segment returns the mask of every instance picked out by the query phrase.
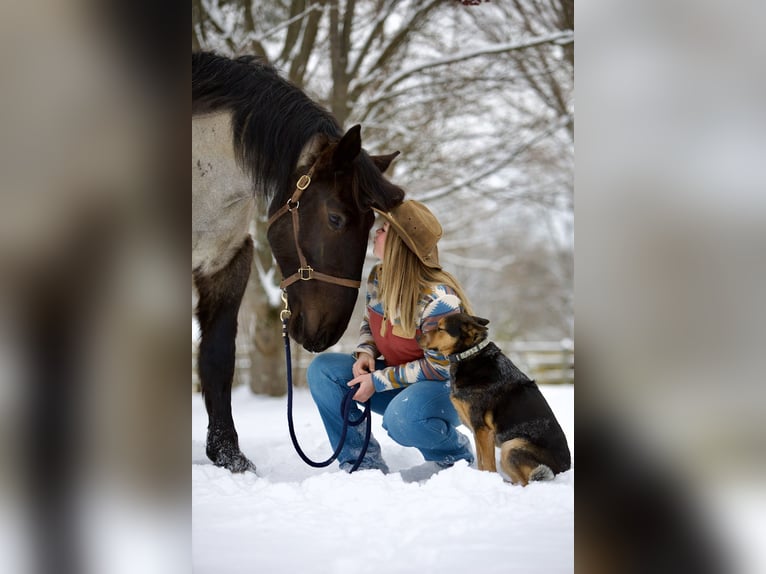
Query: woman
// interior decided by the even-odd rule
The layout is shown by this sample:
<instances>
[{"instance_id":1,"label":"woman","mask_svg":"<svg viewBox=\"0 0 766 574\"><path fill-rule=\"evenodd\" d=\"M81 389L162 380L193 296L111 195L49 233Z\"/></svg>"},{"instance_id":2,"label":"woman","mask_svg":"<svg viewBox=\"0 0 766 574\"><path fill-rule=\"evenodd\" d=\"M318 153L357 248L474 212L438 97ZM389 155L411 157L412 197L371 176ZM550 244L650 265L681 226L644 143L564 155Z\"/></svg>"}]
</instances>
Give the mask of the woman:
<instances>
[{"instance_id":1,"label":"woman","mask_svg":"<svg viewBox=\"0 0 766 574\"><path fill-rule=\"evenodd\" d=\"M416 341L420 333L433 329L442 316L460 311L471 312L468 300L454 277L441 269L438 258L437 243L443 233L439 222L426 206L409 199L390 212L379 212L384 222L375 232L373 254L383 262L375 266L369 276L364 317L360 331L360 340L353 355L326 353L319 356L310 365L307 375L310 391L319 410L333 448L337 447L343 424L340 406L349 386L360 385L353 398L361 403L370 399L371 410L383 416L383 426L394 441L404 446L418 448L427 462L411 479L424 478L461 460L474 461L470 440L455 429L461 423L449 398L449 360L434 351L423 351ZM361 426L349 427L344 446L338 458L341 470L350 471L363 447L363 431ZM377 469L388 472L379 444L373 437L359 469ZM355 404L351 409L357 419L359 411Z\"/></svg>"}]
</instances>

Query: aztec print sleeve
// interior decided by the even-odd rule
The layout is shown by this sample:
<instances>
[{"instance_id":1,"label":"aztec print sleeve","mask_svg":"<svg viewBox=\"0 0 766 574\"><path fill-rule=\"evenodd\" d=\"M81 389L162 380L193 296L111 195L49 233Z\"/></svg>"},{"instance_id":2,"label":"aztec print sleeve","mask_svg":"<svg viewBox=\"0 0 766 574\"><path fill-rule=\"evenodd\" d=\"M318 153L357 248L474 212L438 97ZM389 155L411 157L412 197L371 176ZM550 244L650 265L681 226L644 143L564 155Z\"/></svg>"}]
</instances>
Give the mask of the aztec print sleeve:
<instances>
[{"instance_id":1,"label":"aztec print sleeve","mask_svg":"<svg viewBox=\"0 0 766 574\"><path fill-rule=\"evenodd\" d=\"M444 381L450 378L450 372L449 360L438 352L425 350L423 358L400 365L387 367L372 373L373 382L377 392L400 388L422 381ZM449 287L439 285L434 290L421 300L419 329L422 333L434 329L440 318L454 313L461 312L462 308L460 300Z\"/></svg>"},{"instance_id":2,"label":"aztec print sleeve","mask_svg":"<svg viewBox=\"0 0 766 574\"><path fill-rule=\"evenodd\" d=\"M377 292L376 271L378 267L374 267L369 275L368 280L363 320L360 326L360 333L356 348L353 354L356 359L360 352L365 352L377 359L381 355L376 345L370 328L369 317L370 305Z\"/></svg>"}]
</instances>

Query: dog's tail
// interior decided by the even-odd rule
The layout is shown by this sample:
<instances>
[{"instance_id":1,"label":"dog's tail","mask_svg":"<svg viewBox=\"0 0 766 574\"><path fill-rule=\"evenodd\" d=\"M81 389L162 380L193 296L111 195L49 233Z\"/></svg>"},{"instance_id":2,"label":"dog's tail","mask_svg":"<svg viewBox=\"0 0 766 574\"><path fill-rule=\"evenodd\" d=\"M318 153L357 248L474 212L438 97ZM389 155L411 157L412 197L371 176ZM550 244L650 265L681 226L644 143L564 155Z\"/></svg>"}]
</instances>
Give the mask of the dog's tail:
<instances>
[{"instance_id":1,"label":"dog's tail","mask_svg":"<svg viewBox=\"0 0 766 574\"><path fill-rule=\"evenodd\" d=\"M501 443L501 466L513 483L526 486L531 481L542 481L554 479L556 466L549 452L522 438L515 438Z\"/></svg>"}]
</instances>

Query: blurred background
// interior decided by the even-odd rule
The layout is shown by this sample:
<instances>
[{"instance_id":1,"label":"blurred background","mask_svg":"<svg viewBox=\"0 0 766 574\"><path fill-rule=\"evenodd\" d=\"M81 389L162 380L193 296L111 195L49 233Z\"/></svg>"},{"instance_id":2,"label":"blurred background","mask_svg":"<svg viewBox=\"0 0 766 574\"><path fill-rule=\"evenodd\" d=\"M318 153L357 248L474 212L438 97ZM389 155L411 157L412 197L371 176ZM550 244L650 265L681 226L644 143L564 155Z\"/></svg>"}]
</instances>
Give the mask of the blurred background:
<instances>
[{"instance_id":1,"label":"blurred background","mask_svg":"<svg viewBox=\"0 0 766 574\"><path fill-rule=\"evenodd\" d=\"M578 364L576 407L578 427L577 549L600 542L601 558L632 552L631 566L610 571L762 572L766 570L766 491L764 487L765 420L764 347L766 340L766 199L763 160L766 149L766 77L760 72L766 47L760 24L766 15L766 5L756 2L608 2L596 0L579 4L576 13L578 77L576 297Z\"/></svg>"},{"instance_id":2,"label":"blurred background","mask_svg":"<svg viewBox=\"0 0 766 574\"><path fill-rule=\"evenodd\" d=\"M188 441L189 434L188 263L190 101L188 48L180 49L187 29L188 7L174 14L170 7L88 0L42 1L30 3L0 3L0 352L0 572L188 572L190 568Z\"/></svg>"},{"instance_id":3,"label":"blurred background","mask_svg":"<svg viewBox=\"0 0 766 574\"><path fill-rule=\"evenodd\" d=\"M445 228L439 247L442 264L463 284L477 314L489 318L494 339L541 382L573 382L574 41L574 2L558 0L499 2L360 0L277 0L268 2L193 0L192 47L230 55L257 54L328 109L345 129L360 122L364 147L373 154L401 151L387 175L413 198L427 203ZM265 208L251 230L256 240L257 259L240 315L237 382L250 385L256 393L285 394L283 355L278 318L281 300L269 299L277 273L269 273L275 265L265 238ZM345 336L333 350L353 351L365 303L363 289ZM293 344L298 364L305 368L312 357ZM363 278L376 261L369 250ZM193 329L193 348L199 334Z\"/></svg>"}]
</instances>

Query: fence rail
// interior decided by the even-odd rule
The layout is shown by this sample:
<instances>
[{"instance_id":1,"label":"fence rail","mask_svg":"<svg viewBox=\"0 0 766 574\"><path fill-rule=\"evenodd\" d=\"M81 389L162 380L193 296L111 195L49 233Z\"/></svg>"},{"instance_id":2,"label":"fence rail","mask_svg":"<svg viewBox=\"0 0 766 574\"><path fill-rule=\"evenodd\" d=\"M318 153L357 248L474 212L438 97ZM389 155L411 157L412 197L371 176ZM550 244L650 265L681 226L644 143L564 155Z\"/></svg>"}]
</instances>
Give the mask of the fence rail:
<instances>
[{"instance_id":1,"label":"fence rail","mask_svg":"<svg viewBox=\"0 0 766 574\"><path fill-rule=\"evenodd\" d=\"M574 384L574 348L570 340L560 342L519 342L497 343L514 363L531 378L541 384Z\"/></svg>"},{"instance_id":2,"label":"fence rail","mask_svg":"<svg viewBox=\"0 0 766 574\"><path fill-rule=\"evenodd\" d=\"M570 340L561 342L496 342L506 355L526 374L540 384L574 384L574 348ZM246 349L238 349L236 357L235 372L235 385L249 380L250 357ZM196 366L197 362L198 349L197 345L192 345L192 392L200 392L200 385ZM308 353L301 353L299 349L294 360L296 370L305 370L313 356ZM295 375L295 380L300 381L302 377Z\"/></svg>"}]
</instances>

